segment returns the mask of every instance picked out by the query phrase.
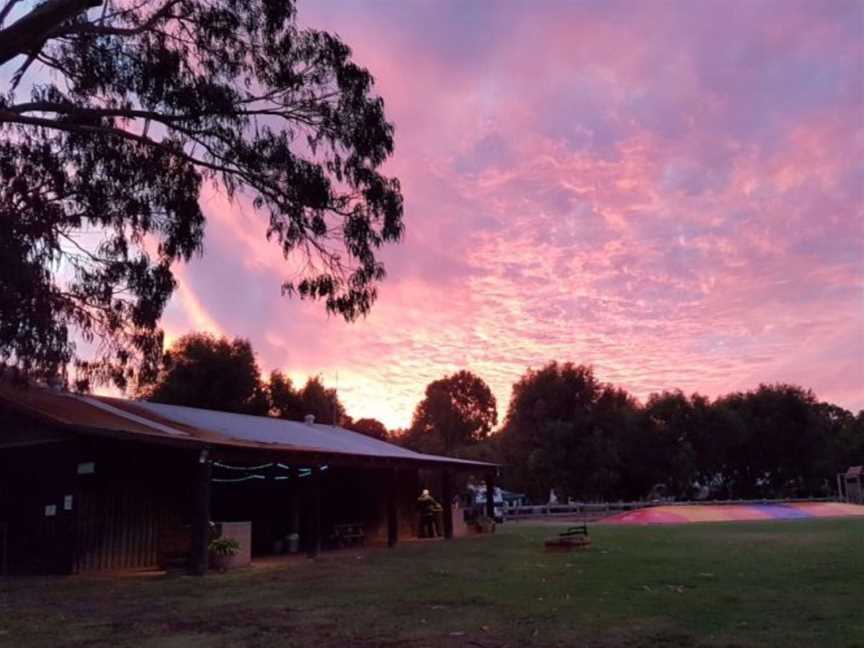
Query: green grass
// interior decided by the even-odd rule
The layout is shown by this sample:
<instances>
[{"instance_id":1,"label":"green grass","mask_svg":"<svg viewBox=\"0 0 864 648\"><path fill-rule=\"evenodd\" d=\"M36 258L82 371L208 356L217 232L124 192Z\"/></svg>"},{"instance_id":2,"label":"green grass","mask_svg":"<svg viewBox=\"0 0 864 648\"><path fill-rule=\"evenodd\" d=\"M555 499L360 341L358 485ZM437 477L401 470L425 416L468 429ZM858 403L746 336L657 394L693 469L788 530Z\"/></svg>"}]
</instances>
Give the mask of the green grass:
<instances>
[{"instance_id":1,"label":"green grass","mask_svg":"<svg viewBox=\"0 0 864 648\"><path fill-rule=\"evenodd\" d=\"M11 581L0 588L0 646L314 646L485 646L779 646L864 647L864 520L825 520L652 527L592 527L593 548L585 553L546 554L541 543L555 528L505 524L494 536L433 543L407 543L391 549L331 553L315 561L301 560L273 567L242 570L203 579L190 577L28 579Z\"/></svg>"}]
</instances>

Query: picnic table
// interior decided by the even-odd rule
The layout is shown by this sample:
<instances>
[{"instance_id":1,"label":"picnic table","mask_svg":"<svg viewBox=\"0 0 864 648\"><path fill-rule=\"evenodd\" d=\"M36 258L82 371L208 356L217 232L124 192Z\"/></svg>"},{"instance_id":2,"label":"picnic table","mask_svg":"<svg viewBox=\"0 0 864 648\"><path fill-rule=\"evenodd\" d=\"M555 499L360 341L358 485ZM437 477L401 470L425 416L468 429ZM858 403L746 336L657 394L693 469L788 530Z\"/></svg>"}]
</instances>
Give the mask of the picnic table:
<instances>
[{"instance_id":1,"label":"picnic table","mask_svg":"<svg viewBox=\"0 0 864 648\"><path fill-rule=\"evenodd\" d=\"M544 548L548 551L561 551L566 552L574 550L578 550L587 549L591 543L591 539L589 535L587 524L583 521L581 524L570 527L553 538L546 540Z\"/></svg>"},{"instance_id":2,"label":"picnic table","mask_svg":"<svg viewBox=\"0 0 864 648\"><path fill-rule=\"evenodd\" d=\"M335 547L364 546L365 542L365 526L361 523L340 523L334 525L330 540Z\"/></svg>"}]
</instances>

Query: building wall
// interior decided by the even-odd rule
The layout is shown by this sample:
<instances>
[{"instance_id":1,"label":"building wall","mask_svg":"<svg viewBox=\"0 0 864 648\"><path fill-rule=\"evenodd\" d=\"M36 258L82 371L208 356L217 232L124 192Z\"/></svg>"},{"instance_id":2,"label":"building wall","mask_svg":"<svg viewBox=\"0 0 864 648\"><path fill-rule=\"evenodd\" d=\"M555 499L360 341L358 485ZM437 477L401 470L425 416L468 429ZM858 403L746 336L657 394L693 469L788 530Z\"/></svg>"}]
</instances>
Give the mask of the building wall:
<instances>
[{"instance_id":1,"label":"building wall","mask_svg":"<svg viewBox=\"0 0 864 648\"><path fill-rule=\"evenodd\" d=\"M191 550L194 482L198 469L198 451L168 446L91 436L73 435L29 417L5 416L9 413L0 409L4 426L0 430L0 552L5 528L8 536L8 565L11 572L66 573L95 570L153 567L185 567ZM267 479L234 486L211 484L211 520L223 522L251 522L251 554L270 554L279 540L292 531L301 534L301 551L309 546L313 481L295 475L286 480ZM336 523L362 523L368 544L387 544L388 503L394 491L394 468L346 467L332 466L321 472L321 538L324 549ZM400 539L414 538L418 531L416 502L421 486L418 469L396 469L395 490ZM39 445L22 446L28 440Z\"/></svg>"},{"instance_id":2,"label":"building wall","mask_svg":"<svg viewBox=\"0 0 864 648\"><path fill-rule=\"evenodd\" d=\"M166 566L173 560L183 565L191 543L192 500L191 494L196 454L172 448L131 443L82 440L77 465L87 466L87 473L77 475L79 493L76 547L76 571Z\"/></svg>"},{"instance_id":3,"label":"building wall","mask_svg":"<svg viewBox=\"0 0 864 648\"><path fill-rule=\"evenodd\" d=\"M192 465L194 458L188 451L127 442L72 437L68 440L37 445L0 448L0 519L8 533L6 562L10 572L45 573L67 573L103 569L117 569L156 566L159 556L160 536L170 529L182 536L189 521L191 507L188 465Z\"/></svg>"},{"instance_id":4,"label":"building wall","mask_svg":"<svg viewBox=\"0 0 864 648\"><path fill-rule=\"evenodd\" d=\"M0 451L0 522L4 526L6 554L2 560L10 572L63 573L71 571L74 557L75 510L74 469L66 459L73 447L68 443L51 443L44 446L20 447ZM72 497L71 509L65 506L67 497Z\"/></svg>"}]
</instances>

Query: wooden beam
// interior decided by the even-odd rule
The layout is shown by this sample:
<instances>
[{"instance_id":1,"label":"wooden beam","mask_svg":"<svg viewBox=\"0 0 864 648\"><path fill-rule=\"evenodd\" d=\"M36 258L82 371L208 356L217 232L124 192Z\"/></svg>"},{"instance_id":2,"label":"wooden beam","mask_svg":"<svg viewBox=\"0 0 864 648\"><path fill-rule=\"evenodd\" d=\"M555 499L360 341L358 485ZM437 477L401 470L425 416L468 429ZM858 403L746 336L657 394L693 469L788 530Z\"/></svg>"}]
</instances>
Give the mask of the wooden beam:
<instances>
[{"instance_id":1,"label":"wooden beam","mask_svg":"<svg viewBox=\"0 0 864 648\"><path fill-rule=\"evenodd\" d=\"M81 478L78 474L78 467L82 462L82 451L80 439L76 439L74 458L74 467L71 471L72 488L69 494L73 497L71 502L72 524L71 573L80 573L79 559L81 548L80 544L81 528L83 522L81 514Z\"/></svg>"},{"instance_id":2,"label":"wooden beam","mask_svg":"<svg viewBox=\"0 0 864 648\"><path fill-rule=\"evenodd\" d=\"M301 503L299 477L299 470L293 466L288 472L290 493L289 498L289 534L301 534Z\"/></svg>"},{"instance_id":3,"label":"wooden beam","mask_svg":"<svg viewBox=\"0 0 864 648\"><path fill-rule=\"evenodd\" d=\"M205 575L208 569L210 524L210 505L211 495L210 491L211 469L211 464L206 450L201 450L195 457L193 493L192 540L192 553L190 563L190 571L197 575Z\"/></svg>"},{"instance_id":4,"label":"wooden beam","mask_svg":"<svg viewBox=\"0 0 864 648\"><path fill-rule=\"evenodd\" d=\"M316 466L311 469L310 481L309 484L310 488L309 521L309 535L307 549L307 554L311 559L319 555L321 550L321 495L322 487L321 470L320 466Z\"/></svg>"},{"instance_id":5,"label":"wooden beam","mask_svg":"<svg viewBox=\"0 0 864 648\"><path fill-rule=\"evenodd\" d=\"M452 504L453 498L451 473L450 469L446 468L441 471L443 522L444 539L453 539L453 511Z\"/></svg>"},{"instance_id":6,"label":"wooden beam","mask_svg":"<svg viewBox=\"0 0 864 648\"><path fill-rule=\"evenodd\" d=\"M389 480L387 491L387 527L388 547L394 547L398 541L398 528L399 524L398 515L398 469L389 469Z\"/></svg>"}]
</instances>

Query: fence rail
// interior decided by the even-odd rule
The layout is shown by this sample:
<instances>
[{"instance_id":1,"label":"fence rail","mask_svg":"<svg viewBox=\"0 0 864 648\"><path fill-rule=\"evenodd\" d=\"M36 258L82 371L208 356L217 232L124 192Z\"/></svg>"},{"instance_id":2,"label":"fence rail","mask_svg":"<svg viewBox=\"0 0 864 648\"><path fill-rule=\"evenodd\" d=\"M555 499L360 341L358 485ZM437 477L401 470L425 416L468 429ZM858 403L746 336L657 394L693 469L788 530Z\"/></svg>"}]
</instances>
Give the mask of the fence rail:
<instances>
[{"instance_id":1,"label":"fence rail","mask_svg":"<svg viewBox=\"0 0 864 648\"><path fill-rule=\"evenodd\" d=\"M814 498L757 499L741 500L703 500L669 501L655 500L651 501L609 502L592 503L588 502L577 502L507 507L503 511L505 519L516 519L532 517L562 517L587 514L592 515L623 512L641 508L660 506L713 505L742 505L796 503L801 502L819 502L836 501L834 497Z\"/></svg>"}]
</instances>

